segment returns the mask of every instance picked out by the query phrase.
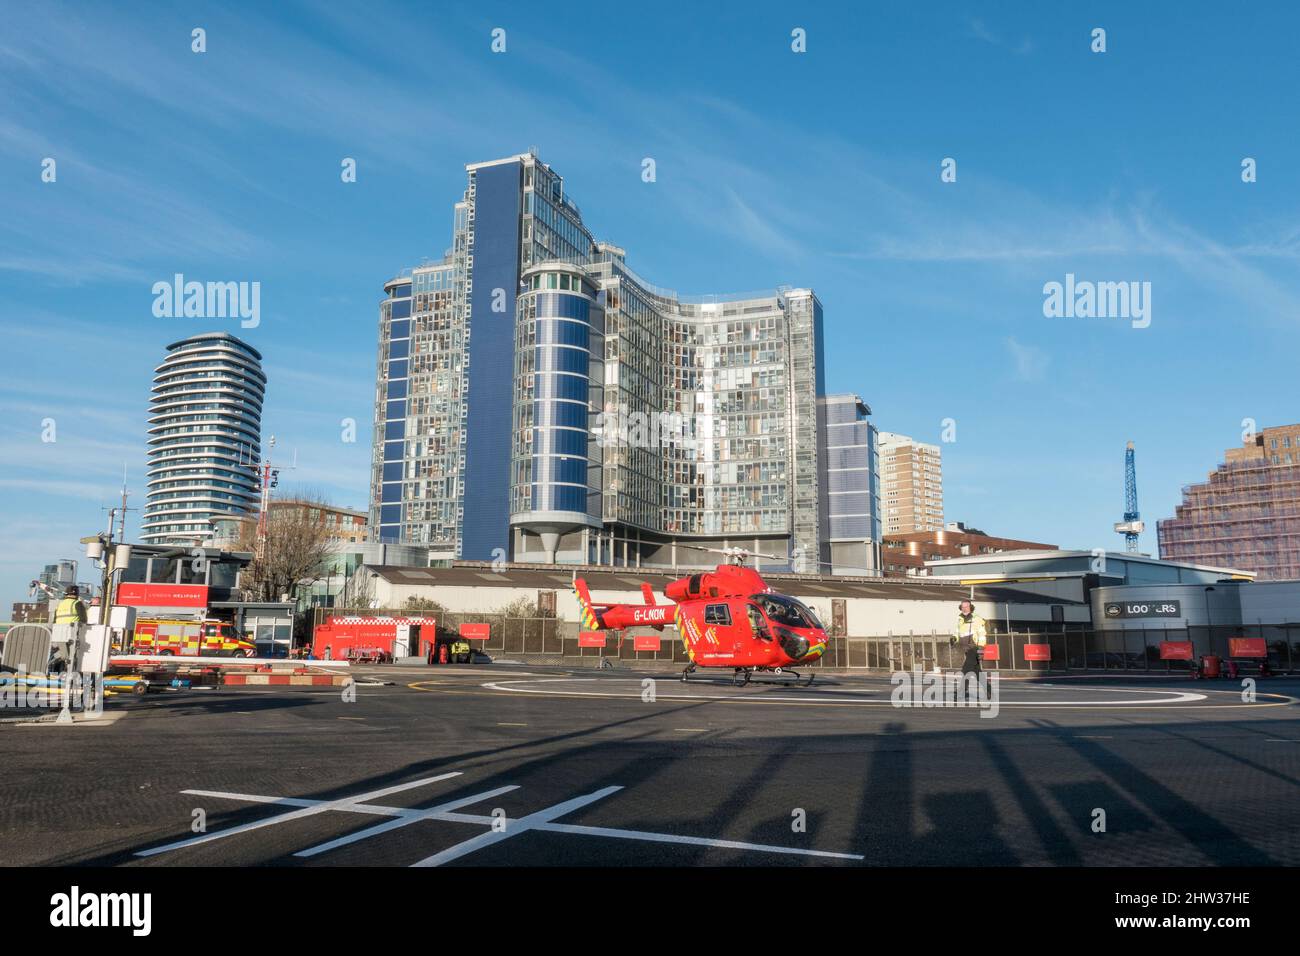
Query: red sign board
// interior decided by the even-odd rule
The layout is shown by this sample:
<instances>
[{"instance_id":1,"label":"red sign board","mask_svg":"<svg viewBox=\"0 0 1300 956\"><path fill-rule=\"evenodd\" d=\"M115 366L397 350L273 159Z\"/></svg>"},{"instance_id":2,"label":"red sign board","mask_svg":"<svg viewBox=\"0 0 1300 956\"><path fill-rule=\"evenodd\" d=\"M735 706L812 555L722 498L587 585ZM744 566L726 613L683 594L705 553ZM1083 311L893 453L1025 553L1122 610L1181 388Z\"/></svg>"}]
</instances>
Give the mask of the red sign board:
<instances>
[{"instance_id":1,"label":"red sign board","mask_svg":"<svg viewBox=\"0 0 1300 956\"><path fill-rule=\"evenodd\" d=\"M135 607L183 608L206 608L208 603L208 587L204 585L187 585L171 583L121 583L117 590L117 604Z\"/></svg>"},{"instance_id":2,"label":"red sign board","mask_svg":"<svg viewBox=\"0 0 1300 956\"><path fill-rule=\"evenodd\" d=\"M459 627L459 636L466 640L488 640L490 636L490 624L486 623L462 623Z\"/></svg>"},{"instance_id":3,"label":"red sign board","mask_svg":"<svg viewBox=\"0 0 1300 956\"><path fill-rule=\"evenodd\" d=\"M606 647L606 635L602 632L583 631L579 633L578 641L579 647Z\"/></svg>"},{"instance_id":4,"label":"red sign board","mask_svg":"<svg viewBox=\"0 0 1300 956\"><path fill-rule=\"evenodd\" d=\"M1160 646L1160 660L1192 660L1194 655L1193 643L1189 641L1161 641Z\"/></svg>"},{"instance_id":5,"label":"red sign board","mask_svg":"<svg viewBox=\"0 0 1300 956\"><path fill-rule=\"evenodd\" d=\"M1036 644L1026 643L1023 648L1023 656L1026 661L1051 661L1051 648L1049 644Z\"/></svg>"},{"instance_id":6,"label":"red sign board","mask_svg":"<svg viewBox=\"0 0 1300 956\"><path fill-rule=\"evenodd\" d=\"M634 635L634 651L659 651L661 646L661 637L657 635Z\"/></svg>"},{"instance_id":7,"label":"red sign board","mask_svg":"<svg viewBox=\"0 0 1300 956\"><path fill-rule=\"evenodd\" d=\"M1000 661L1000 647L996 644L990 643L984 647L982 655L982 660L987 661Z\"/></svg>"},{"instance_id":8,"label":"red sign board","mask_svg":"<svg viewBox=\"0 0 1300 956\"><path fill-rule=\"evenodd\" d=\"M1267 658L1268 654L1265 638L1246 638L1229 638L1229 657Z\"/></svg>"}]
</instances>

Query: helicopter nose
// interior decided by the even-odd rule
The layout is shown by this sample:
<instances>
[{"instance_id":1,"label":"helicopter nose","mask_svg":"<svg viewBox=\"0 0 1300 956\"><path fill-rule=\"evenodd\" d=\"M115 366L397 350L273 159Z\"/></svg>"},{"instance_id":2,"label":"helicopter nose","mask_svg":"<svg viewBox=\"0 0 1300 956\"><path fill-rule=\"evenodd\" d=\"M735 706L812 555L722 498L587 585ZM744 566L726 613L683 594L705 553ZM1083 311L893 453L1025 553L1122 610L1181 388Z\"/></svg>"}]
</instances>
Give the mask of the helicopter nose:
<instances>
[{"instance_id":1,"label":"helicopter nose","mask_svg":"<svg viewBox=\"0 0 1300 956\"><path fill-rule=\"evenodd\" d=\"M804 657L809 651L810 643L806 637L787 630L782 630L780 634L780 645L783 651L793 660L798 660Z\"/></svg>"}]
</instances>

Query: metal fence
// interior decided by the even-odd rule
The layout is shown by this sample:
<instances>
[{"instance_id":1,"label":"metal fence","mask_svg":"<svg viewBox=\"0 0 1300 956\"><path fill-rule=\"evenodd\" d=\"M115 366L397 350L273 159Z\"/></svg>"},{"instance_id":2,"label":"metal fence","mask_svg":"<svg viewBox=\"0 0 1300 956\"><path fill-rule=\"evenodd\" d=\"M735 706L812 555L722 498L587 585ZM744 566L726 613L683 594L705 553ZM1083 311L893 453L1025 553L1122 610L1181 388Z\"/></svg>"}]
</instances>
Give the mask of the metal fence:
<instances>
[{"instance_id":1,"label":"metal fence","mask_svg":"<svg viewBox=\"0 0 1300 956\"><path fill-rule=\"evenodd\" d=\"M1267 643L1269 665L1276 671L1291 671L1300 665L1300 624L1274 626L1128 630L1003 631L989 634L988 643L998 648L998 660L984 662L984 669L1039 673L1127 671L1154 673L1190 673L1193 661L1160 659L1160 644L1165 641L1191 641L1195 660L1210 653L1228 659L1230 637L1263 637ZM579 647L578 624L550 617L508 618L501 615L364 609L353 611L317 609L317 624L328 614L354 614L360 616L437 616L439 636L454 636L462 623L489 624L489 638L471 643L494 658L577 666L684 666L689 661L674 628L664 629L658 650L636 650L632 632L610 631L604 647ZM950 635L934 632L832 637L822 658L811 667L891 672L920 668L960 669L965 652L950 643ZM1047 646L1048 660L1030 660L1025 645ZM653 631L637 630L641 636L654 635Z\"/></svg>"},{"instance_id":2,"label":"metal fence","mask_svg":"<svg viewBox=\"0 0 1300 956\"><path fill-rule=\"evenodd\" d=\"M997 648L997 660L986 660L982 666L987 670L1052 673L1072 672L1106 672L1189 673L1197 659L1210 654L1229 660L1229 638L1265 636L1269 666L1275 671L1292 671L1300 662L1300 625L1279 636L1260 635L1241 628L1193 628L1189 631L1143 630L1075 630L1064 632L1002 632L988 635L988 644ZM949 635L910 635L834 638L823 659L824 666L890 671L939 668L959 669L963 663L964 649L952 645ZM1167 641L1191 641L1194 660L1162 660L1161 643ZM1045 645L1048 660L1031 659L1025 645L1034 645L1039 657Z\"/></svg>"}]
</instances>

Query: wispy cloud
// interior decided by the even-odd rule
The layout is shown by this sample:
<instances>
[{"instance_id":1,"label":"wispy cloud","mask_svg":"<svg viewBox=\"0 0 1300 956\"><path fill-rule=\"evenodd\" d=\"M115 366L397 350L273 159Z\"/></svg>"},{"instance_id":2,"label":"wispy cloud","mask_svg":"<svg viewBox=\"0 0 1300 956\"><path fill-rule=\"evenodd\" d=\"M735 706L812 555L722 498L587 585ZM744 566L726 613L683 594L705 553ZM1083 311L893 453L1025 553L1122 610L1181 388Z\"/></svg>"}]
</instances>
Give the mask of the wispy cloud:
<instances>
[{"instance_id":1,"label":"wispy cloud","mask_svg":"<svg viewBox=\"0 0 1300 956\"><path fill-rule=\"evenodd\" d=\"M1018 55L1027 55L1035 50L1035 44L1032 38L1024 37L1012 45L1004 42L1002 36L989 27L980 19L972 18L967 21L969 35L991 45L1008 48Z\"/></svg>"},{"instance_id":2,"label":"wispy cloud","mask_svg":"<svg viewBox=\"0 0 1300 956\"><path fill-rule=\"evenodd\" d=\"M1048 353L1040 348L1021 343L1014 337L1008 337L1003 341L1011 355L1015 378L1024 382L1041 382L1045 377L1049 359Z\"/></svg>"}]
</instances>

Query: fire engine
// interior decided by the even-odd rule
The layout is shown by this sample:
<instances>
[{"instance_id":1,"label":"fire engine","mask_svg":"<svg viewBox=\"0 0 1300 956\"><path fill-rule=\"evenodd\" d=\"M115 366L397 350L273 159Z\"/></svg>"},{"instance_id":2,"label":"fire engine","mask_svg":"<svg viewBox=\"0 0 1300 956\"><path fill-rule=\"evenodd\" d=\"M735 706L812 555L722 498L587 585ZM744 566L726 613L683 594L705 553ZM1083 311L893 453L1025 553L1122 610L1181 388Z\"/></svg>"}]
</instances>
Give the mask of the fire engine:
<instances>
[{"instance_id":1,"label":"fire engine","mask_svg":"<svg viewBox=\"0 0 1300 956\"><path fill-rule=\"evenodd\" d=\"M231 623L218 620L145 619L137 621L133 639L134 652L142 655L183 656L256 657L256 645L238 632Z\"/></svg>"}]
</instances>

